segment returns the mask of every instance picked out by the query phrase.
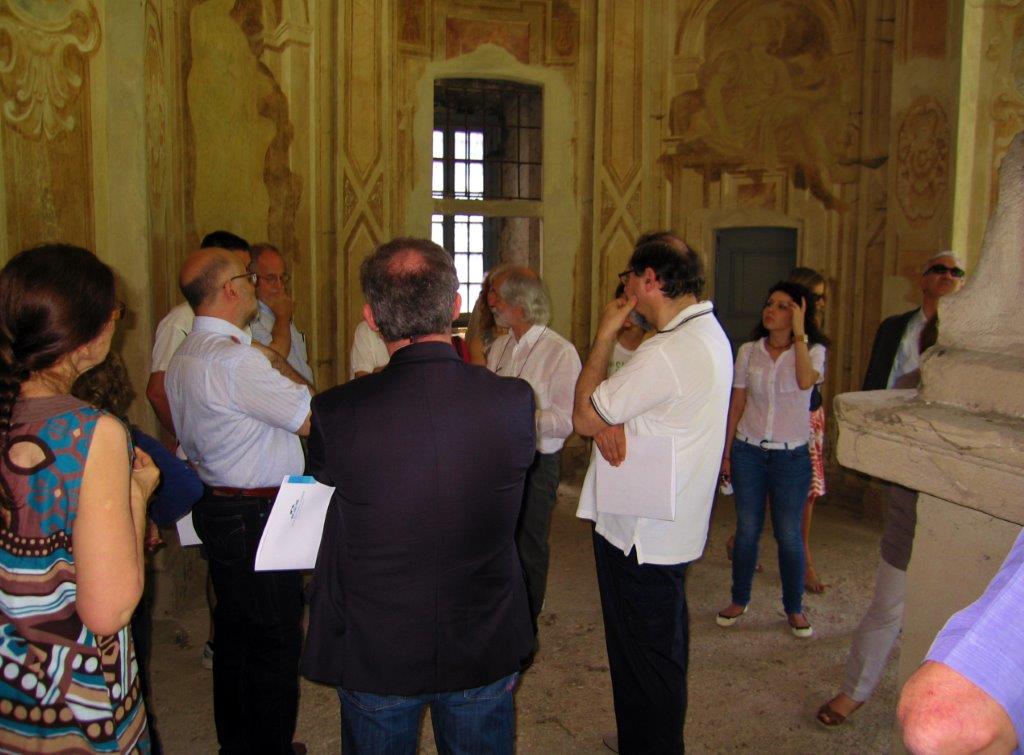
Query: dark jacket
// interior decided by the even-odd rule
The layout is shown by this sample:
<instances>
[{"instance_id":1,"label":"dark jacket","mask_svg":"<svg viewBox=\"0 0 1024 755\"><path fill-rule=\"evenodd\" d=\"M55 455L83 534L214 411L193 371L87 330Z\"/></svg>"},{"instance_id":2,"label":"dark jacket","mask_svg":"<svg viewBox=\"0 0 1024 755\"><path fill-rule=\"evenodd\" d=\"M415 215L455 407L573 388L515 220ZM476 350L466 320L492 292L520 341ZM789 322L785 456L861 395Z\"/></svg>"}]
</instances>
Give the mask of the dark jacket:
<instances>
[{"instance_id":1,"label":"dark jacket","mask_svg":"<svg viewBox=\"0 0 1024 755\"><path fill-rule=\"evenodd\" d=\"M886 388L888 379L905 330L910 320L919 308L901 314L892 316L884 320L880 325L876 333L872 348L868 366L865 375L862 390L882 390Z\"/></svg>"},{"instance_id":2,"label":"dark jacket","mask_svg":"<svg viewBox=\"0 0 1024 755\"><path fill-rule=\"evenodd\" d=\"M465 364L449 344L426 342L399 349L382 372L356 379L313 398L308 471L323 483L338 488L329 507L311 589L310 618L301 671L308 679L363 692L407 695L453 691L481 686L518 671L534 642L525 586L514 538L526 471L534 457L534 396L528 382L496 376L482 367Z\"/></svg>"}]
</instances>

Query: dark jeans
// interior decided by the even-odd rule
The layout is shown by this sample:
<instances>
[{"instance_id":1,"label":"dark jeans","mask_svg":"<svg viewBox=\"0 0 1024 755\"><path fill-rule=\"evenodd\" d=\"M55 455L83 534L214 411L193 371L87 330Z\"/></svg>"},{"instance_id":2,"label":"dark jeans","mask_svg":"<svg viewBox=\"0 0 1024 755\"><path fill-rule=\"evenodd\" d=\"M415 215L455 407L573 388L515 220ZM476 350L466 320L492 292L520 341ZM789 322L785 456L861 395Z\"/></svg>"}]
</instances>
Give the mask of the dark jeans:
<instances>
[{"instance_id":1,"label":"dark jeans","mask_svg":"<svg viewBox=\"0 0 1024 755\"><path fill-rule=\"evenodd\" d=\"M407 696L374 694L337 688L341 703L342 737L342 752L348 755L406 755L417 751L420 720L424 707L429 706L437 751L443 755L475 755L479 753L509 755L513 753L514 727L513 694L519 674L515 673L487 685L462 691Z\"/></svg>"},{"instance_id":2,"label":"dark jeans","mask_svg":"<svg viewBox=\"0 0 1024 755\"><path fill-rule=\"evenodd\" d=\"M687 703L687 674L689 635L689 622L685 592L686 563L671 565L638 564L634 548L628 557L595 532L593 536L596 568L604 622L618 736L619 752L623 755L684 752L683 732Z\"/></svg>"},{"instance_id":3,"label":"dark jeans","mask_svg":"<svg viewBox=\"0 0 1024 755\"><path fill-rule=\"evenodd\" d=\"M536 453L532 465L528 468L524 488L524 498L516 530L516 543L526 582L529 603L535 634L537 631L537 619L544 603L550 556L548 541L552 512L557 500L557 490L560 473L560 451L550 454Z\"/></svg>"},{"instance_id":4,"label":"dark jeans","mask_svg":"<svg viewBox=\"0 0 1024 755\"><path fill-rule=\"evenodd\" d=\"M156 719L152 705L149 669L152 633L153 573L149 570L147 564L146 583L142 596L133 614L130 622L132 638L139 675L140 691L145 704L151 755L162 755L163 751L156 725Z\"/></svg>"},{"instance_id":5,"label":"dark jeans","mask_svg":"<svg viewBox=\"0 0 1024 755\"><path fill-rule=\"evenodd\" d=\"M784 609L789 615L802 613L805 559L801 526L803 511L811 480L811 464L807 444L792 450L765 450L750 443L735 440L731 450L731 468L737 518L732 571L732 602L745 607L750 601L753 577L758 558L758 548L765 517L765 501L767 495L771 510L773 532L777 543Z\"/></svg>"},{"instance_id":6,"label":"dark jeans","mask_svg":"<svg viewBox=\"0 0 1024 755\"><path fill-rule=\"evenodd\" d=\"M254 558L272 502L268 499L207 497L194 506L193 514L196 530L206 547L217 601L213 619L217 641L213 669L215 722L221 753L290 753L298 709L298 665L301 641L301 575L298 571L254 572Z\"/></svg>"}]
</instances>

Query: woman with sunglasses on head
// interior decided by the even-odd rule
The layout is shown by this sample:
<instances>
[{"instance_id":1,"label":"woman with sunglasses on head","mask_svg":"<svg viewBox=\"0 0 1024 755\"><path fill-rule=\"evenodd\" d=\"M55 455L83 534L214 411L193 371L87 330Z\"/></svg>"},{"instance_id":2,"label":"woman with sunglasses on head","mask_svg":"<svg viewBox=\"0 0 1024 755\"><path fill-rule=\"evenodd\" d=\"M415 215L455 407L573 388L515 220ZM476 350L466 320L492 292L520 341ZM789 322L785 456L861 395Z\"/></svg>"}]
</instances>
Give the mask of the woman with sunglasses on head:
<instances>
[{"instance_id":1,"label":"woman with sunglasses on head","mask_svg":"<svg viewBox=\"0 0 1024 755\"><path fill-rule=\"evenodd\" d=\"M113 271L84 248L55 244L30 249L15 256L0 273L0 627L0 751L149 752L149 741L128 624L143 589L145 506L159 478L155 467L144 453L132 455L127 431L116 419L68 395L76 378L105 359L123 306L116 301Z\"/></svg>"},{"instance_id":2,"label":"woman with sunglasses on head","mask_svg":"<svg viewBox=\"0 0 1024 755\"><path fill-rule=\"evenodd\" d=\"M808 410L811 390L824 374L826 340L816 325L815 301L804 286L781 281L771 288L753 341L742 344L737 355L722 466L722 480L733 483L737 518L732 571L732 602L717 615L717 623L725 628L734 625L747 610L765 515L765 499L769 499L783 590L783 604L792 633L799 638L808 638L814 633L803 611L804 555L801 522L812 474L808 443Z\"/></svg>"}]
</instances>

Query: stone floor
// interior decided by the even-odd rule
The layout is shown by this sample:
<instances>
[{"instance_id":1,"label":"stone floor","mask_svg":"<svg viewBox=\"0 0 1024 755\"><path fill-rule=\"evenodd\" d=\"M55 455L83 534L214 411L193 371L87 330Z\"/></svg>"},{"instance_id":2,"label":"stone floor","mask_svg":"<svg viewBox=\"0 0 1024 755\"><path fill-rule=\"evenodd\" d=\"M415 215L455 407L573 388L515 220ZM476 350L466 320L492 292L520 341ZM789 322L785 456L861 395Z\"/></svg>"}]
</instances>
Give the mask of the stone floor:
<instances>
[{"instance_id":1,"label":"stone floor","mask_svg":"<svg viewBox=\"0 0 1024 755\"><path fill-rule=\"evenodd\" d=\"M731 499L717 501L705 556L690 569L688 591L691 620L690 699L686 730L687 751L698 753L881 753L889 751L896 695L894 659L873 699L843 726L829 731L814 723L814 710L832 695L839 681L852 633L869 600L877 558L879 525L856 520L846 509L824 502L817 509L811 539L820 573L833 586L824 596L807 596L806 607L816 633L812 641L798 641L787 632L780 602L780 587L771 534L766 534L762 549L765 572L757 576L751 609L742 622L727 631L714 625L715 612L728 603L730 573L723 546L734 525ZM541 618L541 650L517 691L518 753L605 753L600 736L614 728L610 687L588 525L574 518L578 488L564 482L551 526L552 566L545 610ZM157 621L152 662L155 709L167 753L216 753L211 698L211 676L198 662L208 620L199 594L174 621ZM339 712L334 690L303 681L297 736L314 754L339 752ZM428 720L425 716L420 752L435 753Z\"/></svg>"}]
</instances>

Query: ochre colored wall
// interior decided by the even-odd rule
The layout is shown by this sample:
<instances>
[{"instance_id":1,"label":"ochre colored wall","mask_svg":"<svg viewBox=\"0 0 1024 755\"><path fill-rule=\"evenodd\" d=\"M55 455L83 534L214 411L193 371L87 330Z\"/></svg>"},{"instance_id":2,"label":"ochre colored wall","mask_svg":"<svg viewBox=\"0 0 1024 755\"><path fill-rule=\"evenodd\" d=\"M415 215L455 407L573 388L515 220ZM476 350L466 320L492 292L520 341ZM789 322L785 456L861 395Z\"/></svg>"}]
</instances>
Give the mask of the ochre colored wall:
<instances>
[{"instance_id":1,"label":"ochre colored wall","mask_svg":"<svg viewBox=\"0 0 1024 755\"><path fill-rule=\"evenodd\" d=\"M1005 4L964 5L950 0L527 0L472 3L461 0L345 0L341 3L255 0L148 0L128 13L118 2L98 0L0 0L0 23L13 63L0 77L0 255L55 237L92 246L121 270L136 318L123 343L140 390L146 378L148 343L157 320L177 300L177 267L203 234L219 226L282 246L292 266L297 322L309 336L318 383L325 387L345 377L348 343L359 316L358 264L375 244L401 233L425 233L432 204L428 184L431 81L438 76L491 76L538 83L545 89L541 272L556 293L554 326L586 350L595 318L640 231L674 227L704 256L713 279L715 230L736 225L779 225L798 229L798 262L823 270L831 283L829 394L859 385L871 337L880 318L914 301L914 271L925 256L954 242L972 260L995 192L994 171L1009 139L1024 123L1021 73L1024 7ZM133 412L145 424L153 422L141 401ZM22 94L27 79L38 87L31 98Z\"/></svg>"}]
</instances>

